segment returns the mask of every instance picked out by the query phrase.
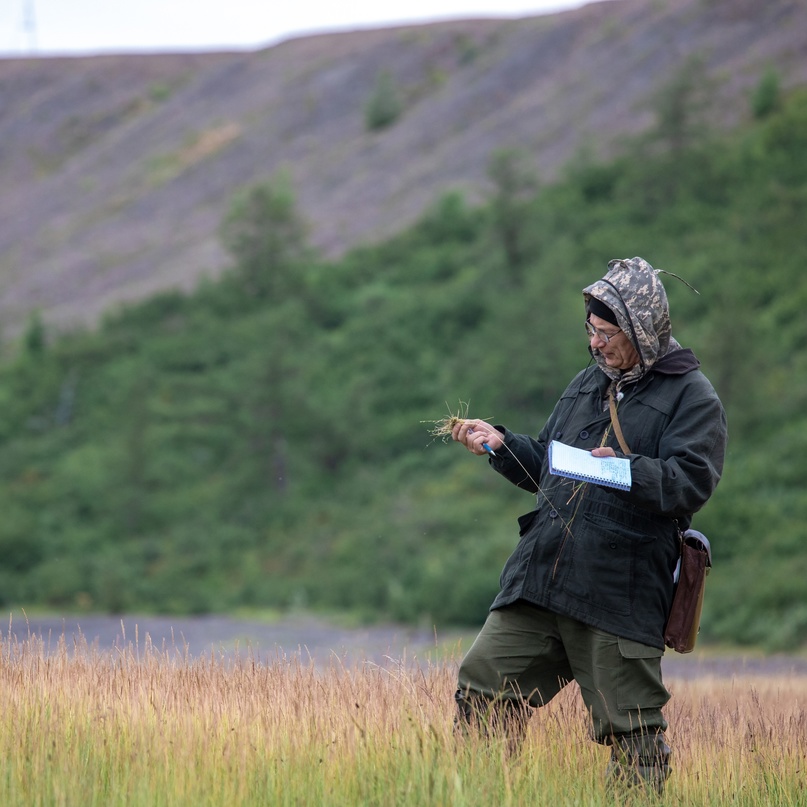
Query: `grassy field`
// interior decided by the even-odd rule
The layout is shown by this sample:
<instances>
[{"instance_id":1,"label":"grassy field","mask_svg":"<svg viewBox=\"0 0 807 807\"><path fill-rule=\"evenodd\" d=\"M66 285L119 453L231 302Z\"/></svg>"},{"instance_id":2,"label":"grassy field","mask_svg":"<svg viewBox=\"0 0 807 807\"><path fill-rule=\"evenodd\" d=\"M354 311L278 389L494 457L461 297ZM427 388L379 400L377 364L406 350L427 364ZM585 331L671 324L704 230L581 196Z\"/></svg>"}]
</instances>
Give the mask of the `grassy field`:
<instances>
[{"instance_id":1,"label":"grassy field","mask_svg":"<svg viewBox=\"0 0 807 807\"><path fill-rule=\"evenodd\" d=\"M154 649L149 642L130 644L127 649L103 654L81 643L48 648L34 638L0 643L0 803L6 807L41 805L154 807L265 805L588 805L654 802L650 796L607 793L603 781L609 750L589 742L579 696L572 684L550 705L533 716L522 753L509 758L503 743L472 737L459 741L452 731L454 681L457 658L426 665L407 662L343 666L335 659L327 669L280 657L272 661L211 655L193 659ZM807 805L807 677L788 676L667 682L674 695L668 709L674 772L661 802L679 805Z\"/></svg>"}]
</instances>

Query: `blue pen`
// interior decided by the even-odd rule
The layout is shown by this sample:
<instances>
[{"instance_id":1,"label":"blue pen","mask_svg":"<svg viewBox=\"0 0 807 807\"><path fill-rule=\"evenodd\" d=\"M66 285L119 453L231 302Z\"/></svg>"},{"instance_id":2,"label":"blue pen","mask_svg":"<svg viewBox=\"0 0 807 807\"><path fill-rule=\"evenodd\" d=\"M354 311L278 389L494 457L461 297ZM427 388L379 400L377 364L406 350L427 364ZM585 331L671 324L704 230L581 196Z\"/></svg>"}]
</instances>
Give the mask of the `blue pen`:
<instances>
[{"instance_id":1,"label":"blue pen","mask_svg":"<svg viewBox=\"0 0 807 807\"><path fill-rule=\"evenodd\" d=\"M482 445L486 452L488 452L491 456L496 457L497 455L496 454L487 443L483 443ZM473 433L474 429L469 427L468 432L469 433Z\"/></svg>"}]
</instances>

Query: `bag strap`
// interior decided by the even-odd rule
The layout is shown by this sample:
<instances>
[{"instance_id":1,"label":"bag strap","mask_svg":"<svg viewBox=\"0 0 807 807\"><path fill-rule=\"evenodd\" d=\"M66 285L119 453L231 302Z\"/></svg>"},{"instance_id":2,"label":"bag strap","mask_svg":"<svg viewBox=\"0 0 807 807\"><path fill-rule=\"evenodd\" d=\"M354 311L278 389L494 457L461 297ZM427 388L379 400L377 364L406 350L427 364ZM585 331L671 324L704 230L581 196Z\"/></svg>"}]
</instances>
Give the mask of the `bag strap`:
<instances>
[{"instance_id":1,"label":"bag strap","mask_svg":"<svg viewBox=\"0 0 807 807\"><path fill-rule=\"evenodd\" d=\"M617 410L615 397L613 387L609 391L609 404L610 416L614 429L615 434L621 449L626 454L630 454L631 452L625 440L617 415Z\"/></svg>"}]
</instances>

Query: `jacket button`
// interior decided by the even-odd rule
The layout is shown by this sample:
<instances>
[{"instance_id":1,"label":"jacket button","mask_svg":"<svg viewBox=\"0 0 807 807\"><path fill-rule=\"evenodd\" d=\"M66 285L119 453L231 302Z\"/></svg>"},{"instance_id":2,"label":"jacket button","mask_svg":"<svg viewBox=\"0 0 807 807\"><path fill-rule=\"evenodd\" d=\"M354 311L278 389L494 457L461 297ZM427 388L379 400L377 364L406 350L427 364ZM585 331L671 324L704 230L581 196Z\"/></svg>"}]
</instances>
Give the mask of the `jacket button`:
<instances>
[{"instance_id":1,"label":"jacket button","mask_svg":"<svg viewBox=\"0 0 807 807\"><path fill-rule=\"evenodd\" d=\"M588 430L583 429L579 434L579 437L584 440L588 438L589 434Z\"/></svg>"},{"instance_id":2,"label":"jacket button","mask_svg":"<svg viewBox=\"0 0 807 807\"><path fill-rule=\"evenodd\" d=\"M551 519L554 519L558 517L558 513L557 510L553 509L548 514Z\"/></svg>"},{"instance_id":3,"label":"jacket button","mask_svg":"<svg viewBox=\"0 0 807 807\"><path fill-rule=\"evenodd\" d=\"M610 542L609 546L611 547L609 548L616 549L617 547L617 546L616 542Z\"/></svg>"}]
</instances>

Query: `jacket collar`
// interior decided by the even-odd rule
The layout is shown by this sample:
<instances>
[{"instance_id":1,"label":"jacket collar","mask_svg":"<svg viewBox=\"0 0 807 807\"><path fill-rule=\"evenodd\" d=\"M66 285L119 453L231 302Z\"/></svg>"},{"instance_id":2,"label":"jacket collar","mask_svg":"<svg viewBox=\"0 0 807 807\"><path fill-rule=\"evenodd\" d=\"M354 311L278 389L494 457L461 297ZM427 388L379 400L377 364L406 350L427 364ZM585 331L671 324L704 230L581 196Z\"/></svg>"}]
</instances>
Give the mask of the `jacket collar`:
<instances>
[{"instance_id":1,"label":"jacket collar","mask_svg":"<svg viewBox=\"0 0 807 807\"><path fill-rule=\"evenodd\" d=\"M701 363L690 348L682 348L670 352L661 357L653 366L653 370L660 373L668 375L683 375L691 371L699 368Z\"/></svg>"},{"instance_id":2,"label":"jacket collar","mask_svg":"<svg viewBox=\"0 0 807 807\"><path fill-rule=\"evenodd\" d=\"M690 348L679 348L668 353L656 361L646 374L637 380L637 385L647 380L655 373L672 376L683 375L699 368L701 363ZM604 397L612 381L611 377L602 372L594 372L589 375L588 379L581 388L581 392L590 391L595 387ZM601 370L598 364L596 368Z\"/></svg>"}]
</instances>

